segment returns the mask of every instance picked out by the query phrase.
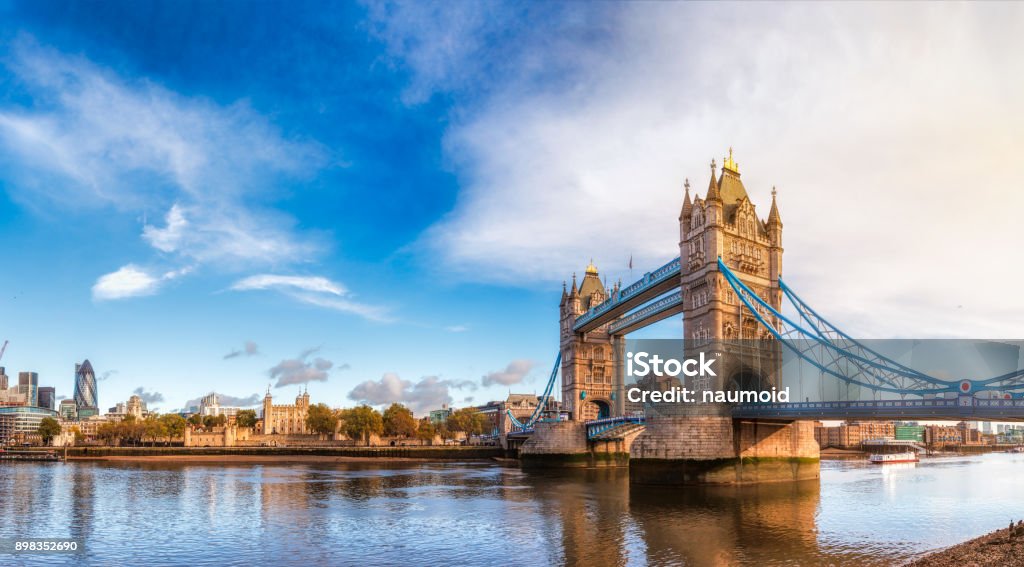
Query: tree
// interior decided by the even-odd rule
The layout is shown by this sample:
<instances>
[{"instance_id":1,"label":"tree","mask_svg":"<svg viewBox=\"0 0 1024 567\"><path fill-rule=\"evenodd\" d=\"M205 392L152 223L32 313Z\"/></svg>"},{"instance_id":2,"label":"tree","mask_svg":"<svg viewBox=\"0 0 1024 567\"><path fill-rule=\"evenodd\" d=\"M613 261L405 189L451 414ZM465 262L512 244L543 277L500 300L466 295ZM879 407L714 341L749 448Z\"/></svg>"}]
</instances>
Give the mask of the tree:
<instances>
[{"instance_id":1,"label":"tree","mask_svg":"<svg viewBox=\"0 0 1024 567\"><path fill-rule=\"evenodd\" d=\"M216 416L208 415L203 418L203 426L207 428L220 427L224 426L226 423L226 415L222 414Z\"/></svg>"},{"instance_id":2,"label":"tree","mask_svg":"<svg viewBox=\"0 0 1024 567\"><path fill-rule=\"evenodd\" d=\"M382 417L384 434L390 436L411 437L417 432L417 423L411 410L399 403L394 403L385 410Z\"/></svg>"},{"instance_id":3,"label":"tree","mask_svg":"<svg viewBox=\"0 0 1024 567\"><path fill-rule=\"evenodd\" d=\"M85 435L83 434L78 426L73 426L71 429L74 439L75 444L79 444L85 440Z\"/></svg>"},{"instance_id":4,"label":"tree","mask_svg":"<svg viewBox=\"0 0 1024 567\"><path fill-rule=\"evenodd\" d=\"M239 427L255 427L257 419L256 411L251 409L247 409L245 410L240 410L236 416L236 425Z\"/></svg>"},{"instance_id":5,"label":"tree","mask_svg":"<svg viewBox=\"0 0 1024 567\"><path fill-rule=\"evenodd\" d=\"M149 438L151 442L151 445L155 445L156 440L167 436L168 429L167 428L163 421L154 416L150 416L143 421L142 425L144 437Z\"/></svg>"},{"instance_id":6,"label":"tree","mask_svg":"<svg viewBox=\"0 0 1024 567\"><path fill-rule=\"evenodd\" d=\"M374 434L381 434L383 431L383 419L380 413L374 409L365 405L342 411L342 419L344 422L344 429L347 435L353 439L363 439L365 444L369 447L370 436Z\"/></svg>"},{"instance_id":7,"label":"tree","mask_svg":"<svg viewBox=\"0 0 1024 567\"><path fill-rule=\"evenodd\" d=\"M338 417L326 404L320 403L309 407L306 419L306 424L309 429L315 433L324 435L329 434L333 434L337 427L338 423Z\"/></svg>"},{"instance_id":8,"label":"tree","mask_svg":"<svg viewBox=\"0 0 1024 567\"><path fill-rule=\"evenodd\" d=\"M44 445L49 445L53 438L59 435L62 429L60 423L55 419L51 417L44 417L41 421L38 430L38 432L42 438Z\"/></svg>"},{"instance_id":9,"label":"tree","mask_svg":"<svg viewBox=\"0 0 1024 567\"><path fill-rule=\"evenodd\" d=\"M449 430L453 432L460 432L465 433L467 437L474 435L480 435L489 432L490 426L490 420L484 415L474 408L462 408L452 413L447 419L446 423Z\"/></svg>"},{"instance_id":10,"label":"tree","mask_svg":"<svg viewBox=\"0 0 1024 567\"><path fill-rule=\"evenodd\" d=\"M115 445L120 436L118 431L120 424L112 422L105 422L98 427L96 437L101 440L112 445Z\"/></svg>"},{"instance_id":11,"label":"tree","mask_svg":"<svg viewBox=\"0 0 1024 567\"><path fill-rule=\"evenodd\" d=\"M437 431L433 423L427 418L422 418L419 422L416 432L416 438L432 444L434 438L437 433Z\"/></svg>"},{"instance_id":12,"label":"tree","mask_svg":"<svg viewBox=\"0 0 1024 567\"><path fill-rule=\"evenodd\" d=\"M160 416L160 420L166 429L166 435L171 438L179 438L183 436L186 425L186 420L178 414L171 413Z\"/></svg>"},{"instance_id":13,"label":"tree","mask_svg":"<svg viewBox=\"0 0 1024 567\"><path fill-rule=\"evenodd\" d=\"M199 427L203 426L203 417L199 414L193 414L189 416L187 421L189 425L191 425L195 427Z\"/></svg>"}]
</instances>

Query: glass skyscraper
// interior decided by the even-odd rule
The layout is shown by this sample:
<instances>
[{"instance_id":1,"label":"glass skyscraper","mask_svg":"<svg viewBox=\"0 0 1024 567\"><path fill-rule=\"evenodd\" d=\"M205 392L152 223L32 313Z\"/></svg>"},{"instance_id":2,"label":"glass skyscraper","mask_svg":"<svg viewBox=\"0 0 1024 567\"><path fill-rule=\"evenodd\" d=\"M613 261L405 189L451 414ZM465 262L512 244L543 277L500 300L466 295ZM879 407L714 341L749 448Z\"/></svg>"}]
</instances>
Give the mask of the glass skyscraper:
<instances>
[{"instance_id":1,"label":"glass skyscraper","mask_svg":"<svg viewBox=\"0 0 1024 567\"><path fill-rule=\"evenodd\" d=\"M19 372L19 391L26 400L29 406L38 406L38 374L34 372Z\"/></svg>"},{"instance_id":2,"label":"glass skyscraper","mask_svg":"<svg viewBox=\"0 0 1024 567\"><path fill-rule=\"evenodd\" d=\"M96 377L92 367L89 361L85 360L82 364L76 364L74 398L78 411L79 418L87 417L98 414L98 394Z\"/></svg>"}]
</instances>

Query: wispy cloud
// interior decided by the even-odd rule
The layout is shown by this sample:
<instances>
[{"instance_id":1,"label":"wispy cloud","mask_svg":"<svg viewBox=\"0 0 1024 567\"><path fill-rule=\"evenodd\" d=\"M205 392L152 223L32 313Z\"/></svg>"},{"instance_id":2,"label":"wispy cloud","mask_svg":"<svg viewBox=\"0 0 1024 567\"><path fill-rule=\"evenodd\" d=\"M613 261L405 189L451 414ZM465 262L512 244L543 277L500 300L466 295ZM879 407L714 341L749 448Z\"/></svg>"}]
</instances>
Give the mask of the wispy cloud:
<instances>
[{"instance_id":1,"label":"wispy cloud","mask_svg":"<svg viewBox=\"0 0 1024 567\"><path fill-rule=\"evenodd\" d=\"M521 359L511 361L504 370L491 372L482 377L482 385L486 387L493 385L504 385L506 386L521 383L528 373L533 369L535 365L533 361Z\"/></svg>"},{"instance_id":2,"label":"wispy cloud","mask_svg":"<svg viewBox=\"0 0 1024 567\"><path fill-rule=\"evenodd\" d=\"M386 308L355 301L346 287L341 284L320 276L297 276L262 274L248 277L234 283L230 289L237 291L270 290L277 291L303 303L341 312L354 314L373 321L388 322L392 320Z\"/></svg>"},{"instance_id":3,"label":"wispy cloud","mask_svg":"<svg viewBox=\"0 0 1024 567\"><path fill-rule=\"evenodd\" d=\"M259 351L258 345L253 341L245 341L243 349L236 349L231 351L223 356L225 360L244 356L248 357L258 355Z\"/></svg>"},{"instance_id":4,"label":"wispy cloud","mask_svg":"<svg viewBox=\"0 0 1024 567\"><path fill-rule=\"evenodd\" d=\"M151 404L163 403L165 397L159 392L148 392L142 387L138 387L133 392L134 394L139 396L144 403Z\"/></svg>"},{"instance_id":5,"label":"wispy cloud","mask_svg":"<svg viewBox=\"0 0 1024 567\"><path fill-rule=\"evenodd\" d=\"M907 5L624 3L574 6L572 16L533 22L554 37L575 38L568 46L521 31L517 4L497 19L510 21L508 34L495 34L489 22L461 4L384 8L375 22L398 64L411 69L413 102L442 92L457 105L443 146L462 187L454 210L424 234L421 244L431 263L463 279L529 285L559 282L593 256L605 275L628 277L627 259L632 255L643 272L678 254L678 223L684 177L702 194L708 182L708 163L734 145L746 187L762 218L767 214L771 187L778 184L788 279L854 333L885 336L956 331L996 336L1018 333L1024 319L1004 316L1002 285L1024 278L1019 262L990 262L990 257L1014 257L1024 192L1007 190L1020 184L1015 158L1024 151L1024 115L1019 108L1024 92L1023 38L1012 23L1024 17L1024 7L1013 4L955 4ZM975 316L969 319L952 308L970 298ZM603 13L602 23L593 26L588 14ZM488 40L488 50L463 50ZM502 11L506 5L492 3L485 10ZM581 22L591 35L574 34ZM922 309L903 300L910 293ZM725 27L731 41L718 41Z\"/></svg>"},{"instance_id":6,"label":"wispy cloud","mask_svg":"<svg viewBox=\"0 0 1024 567\"><path fill-rule=\"evenodd\" d=\"M144 269L132 264L129 264L114 272L101 276L92 288L92 296L96 301L112 300L151 295L157 292L164 283L187 274L191 271L191 267L185 267L158 275L153 275Z\"/></svg>"},{"instance_id":7,"label":"wispy cloud","mask_svg":"<svg viewBox=\"0 0 1024 567\"><path fill-rule=\"evenodd\" d=\"M61 207L77 210L108 208L135 215L155 212L164 219L161 225L144 223L140 237L154 249L152 255L99 278L94 291L97 299L114 299L155 294L168 273L182 274L181 268L208 264L222 271L310 260L321 247L319 235L294 229L294 219L268 206L283 180L299 180L333 163L330 154L314 141L289 139L244 101L225 106L205 99L180 95L147 80L128 80L79 56L64 55L22 36L15 42L6 66L13 76L13 84L31 99L31 104L0 106L0 131L12 192L18 200L44 208Z\"/></svg>"}]
</instances>

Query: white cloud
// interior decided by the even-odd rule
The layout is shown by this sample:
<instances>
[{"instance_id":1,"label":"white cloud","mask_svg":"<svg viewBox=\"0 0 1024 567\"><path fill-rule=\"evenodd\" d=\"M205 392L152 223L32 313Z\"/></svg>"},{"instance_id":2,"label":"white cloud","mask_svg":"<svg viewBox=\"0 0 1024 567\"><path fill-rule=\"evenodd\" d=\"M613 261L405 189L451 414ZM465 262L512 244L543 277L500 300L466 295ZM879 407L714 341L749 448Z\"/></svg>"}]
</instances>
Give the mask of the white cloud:
<instances>
[{"instance_id":1,"label":"white cloud","mask_svg":"<svg viewBox=\"0 0 1024 567\"><path fill-rule=\"evenodd\" d=\"M342 285L323 277L315 276L293 276L266 274L249 276L232 285L231 289L241 291L246 290L293 289L316 292L339 296L347 294L347 290Z\"/></svg>"},{"instance_id":2,"label":"white cloud","mask_svg":"<svg viewBox=\"0 0 1024 567\"><path fill-rule=\"evenodd\" d=\"M320 276L294 276L267 274L249 276L234 283L230 288L236 291L275 290L303 303L336 311L353 314L372 321L387 322L392 321L385 308L351 300L351 293L342 284Z\"/></svg>"},{"instance_id":3,"label":"white cloud","mask_svg":"<svg viewBox=\"0 0 1024 567\"><path fill-rule=\"evenodd\" d=\"M129 264L112 273L101 276L93 286L92 291L94 300L109 300L150 295L154 294L159 287L161 280L152 276L136 266Z\"/></svg>"},{"instance_id":4,"label":"white cloud","mask_svg":"<svg viewBox=\"0 0 1024 567\"><path fill-rule=\"evenodd\" d=\"M1024 59L1024 37L1014 31L1024 8L1013 4L829 5L626 4L612 6L618 13L594 32L601 39L557 50L545 42L526 42L503 83L478 93L460 78L416 83L454 91L457 107L444 147L463 187L454 211L425 234L422 244L433 260L465 279L530 285L561 281L593 256L606 276L628 278L627 261L632 254L639 275L678 254L678 217L684 176L701 195L707 186L709 161L734 146L746 186L763 217L767 214L771 185L777 185L785 235L787 280L825 314L860 336L1015 335L1024 324L1024 309L1006 305L1005 284L1024 278L1024 267L1015 259L1020 238L1017 214L1024 204L1015 158L1024 151ZM398 27L383 35L401 57L462 11L428 14L377 24ZM425 78L466 68L478 73L482 64L457 60L478 55L434 50L404 60ZM441 37L468 35L469 46L489 32L469 16L450 25ZM535 59L566 67L565 80L539 80Z\"/></svg>"},{"instance_id":5,"label":"white cloud","mask_svg":"<svg viewBox=\"0 0 1024 567\"><path fill-rule=\"evenodd\" d=\"M275 388L298 384L304 384L315 381L326 382L329 376L329 371L333 366L333 362L317 356L310 361L310 356L320 349L314 348L305 351L296 358L283 360L269 370L268 373L272 379L276 379Z\"/></svg>"},{"instance_id":6,"label":"white cloud","mask_svg":"<svg viewBox=\"0 0 1024 567\"><path fill-rule=\"evenodd\" d=\"M296 231L294 219L271 208L279 186L299 180L327 166L331 156L316 142L289 139L244 101L224 106L205 99L179 95L147 80L128 80L81 57L62 54L23 36L15 41L6 65L14 84L33 101L29 104L0 106L0 142L5 150L0 160L7 169L12 195L22 203L45 211L57 206L78 212L90 209L112 210L142 216L154 212L164 217L164 227L145 224L140 234L164 263L180 266L210 265L219 270L232 271L311 260L323 246L317 233ZM135 273L128 294L152 294L159 286ZM99 289L114 288L109 298L117 297L118 283L108 279Z\"/></svg>"},{"instance_id":7,"label":"white cloud","mask_svg":"<svg viewBox=\"0 0 1024 567\"><path fill-rule=\"evenodd\" d=\"M179 269L165 272L161 275L155 276L148 270L132 264L128 264L114 272L101 276L92 287L93 300L102 301L154 295L161 287L166 282L188 274L193 270L188 266Z\"/></svg>"},{"instance_id":8,"label":"white cloud","mask_svg":"<svg viewBox=\"0 0 1024 567\"><path fill-rule=\"evenodd\" d=\"M357 385L348 395L349 399L361 403L378 406L397 402L405 404L415 413L421 415L435 409L440 409L443 404L453 403L452 390L475 389L476 385L470 381L445 380L435 376L427 376L414 383L403 379L394 373L385 373L379 381L367 380Z\"/></svg>"}]
</instances>

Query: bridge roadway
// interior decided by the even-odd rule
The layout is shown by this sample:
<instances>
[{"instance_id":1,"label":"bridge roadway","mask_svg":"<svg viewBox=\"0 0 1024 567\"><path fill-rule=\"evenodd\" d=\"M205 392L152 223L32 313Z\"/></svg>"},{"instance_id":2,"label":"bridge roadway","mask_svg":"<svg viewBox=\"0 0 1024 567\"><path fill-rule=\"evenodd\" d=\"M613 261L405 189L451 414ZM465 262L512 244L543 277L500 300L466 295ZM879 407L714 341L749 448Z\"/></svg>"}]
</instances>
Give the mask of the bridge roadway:
<instances>
[{"instance_id":1,"label":"bridge roadway","mask_svg":"<svg viewBox=\"0 0 1024 567\"><path fill-rule=\"evenodd\" d=\"M960 396L956 398L903 400L797 402L793 403L762 403L736 406L732 413L735 418L796 420L838 420L853 419L906 420L910 419L931 420L1004 421L1024 421L1024 399L978 399L971 396Z\"/></svg>"},{"instance_id":2,"label":"bridge roadway","mask_svg":"<svg viewBox=\"0 0 1024 567\"><path fill-rule=\"evenodd\" d=\"M646 274L639 280L615 293L603 303L591 309L576 319L573 329L575 333L586 333L617 319L633 310L641 307L648 302L681 286L681 263L679 258L675 258L664 265ZM678 296L675 305L662 305L657 309L651 310L642 316L634 316L628 325L612 329L613 334L622 334L682 312L681 294L673 294Z\"/></svg>"}]
</instances>

